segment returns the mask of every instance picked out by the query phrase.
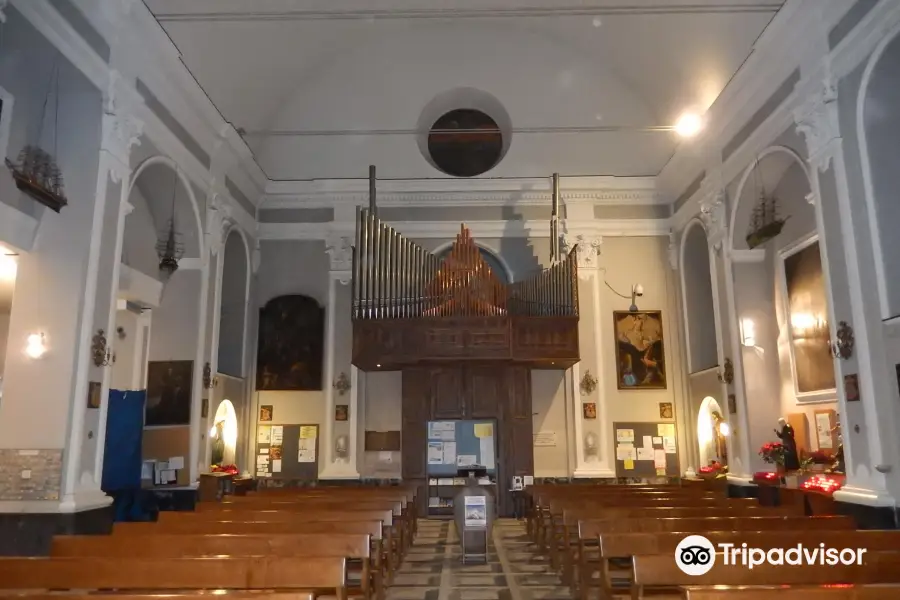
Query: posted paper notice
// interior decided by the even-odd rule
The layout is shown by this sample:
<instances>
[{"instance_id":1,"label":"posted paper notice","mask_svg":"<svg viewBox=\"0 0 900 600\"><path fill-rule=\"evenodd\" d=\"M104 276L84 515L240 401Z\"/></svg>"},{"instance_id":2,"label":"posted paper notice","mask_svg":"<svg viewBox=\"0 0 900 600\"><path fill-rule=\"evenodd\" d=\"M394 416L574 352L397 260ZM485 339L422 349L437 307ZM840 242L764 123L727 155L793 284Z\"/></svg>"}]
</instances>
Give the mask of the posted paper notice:
<instances>
[{"instance_id":1,"label":"posted paper notice","mask_svg":"<svg viewBox=\"0 0 900 600\"><path fill-rule=\"evenodd\" d=\"M444 450L444 443L431 441L432 442L428 442L428 455L427 453L428 464L443 464Z\"/></svg>"}]
</instances>

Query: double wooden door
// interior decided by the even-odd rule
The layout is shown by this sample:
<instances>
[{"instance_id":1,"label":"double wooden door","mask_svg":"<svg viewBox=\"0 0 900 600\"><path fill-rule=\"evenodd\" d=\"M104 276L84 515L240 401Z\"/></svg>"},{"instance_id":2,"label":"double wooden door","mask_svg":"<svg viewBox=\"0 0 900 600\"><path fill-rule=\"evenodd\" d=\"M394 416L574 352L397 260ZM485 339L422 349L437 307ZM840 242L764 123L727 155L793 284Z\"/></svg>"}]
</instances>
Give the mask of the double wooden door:
<instances>
[{"instance_id":1,"label":"double wooden door","mask_svg":"<svg viewBox=\"0 0 900 600\"><path fill-rule=\"evenodd\" d=\"M509 491L513 475L533 475L533 433L530 380L530 370L525 367L501 364L469 365L457 364L403 369L402 410L402 445L401 462L402 474L405 481L425 480L427 476L427 422L437 420L495 419L497 423L497 478L501 515L511 515L514 509Z\"/></svg>"}]
</instances>

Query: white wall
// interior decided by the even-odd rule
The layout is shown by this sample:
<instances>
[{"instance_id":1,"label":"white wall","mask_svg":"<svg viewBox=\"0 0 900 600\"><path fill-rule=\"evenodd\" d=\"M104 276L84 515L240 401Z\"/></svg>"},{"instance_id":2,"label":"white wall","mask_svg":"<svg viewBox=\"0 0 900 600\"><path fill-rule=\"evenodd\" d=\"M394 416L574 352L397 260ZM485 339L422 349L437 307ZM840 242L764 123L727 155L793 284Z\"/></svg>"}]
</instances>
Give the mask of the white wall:
<instances>
[{"instance_id":1,"label":"white wall","mask_svg":"<svg viewBox=\"0 0 900 600\"><path fill-rule=\"evenodd\" d=\"M9 319L10 316L8 312L0 314L0 377L3 376L6 357L8 349L8 341Z\"/></svg>"},{"instance_id":2,"label":"white wall","mask_svg":"<svg viewBox=\"0 0 900 600\"><path fill-rule=\"evenodd\" d=\"M173 275L164 289L160 307L153 310L150 350L150 361L196 360L199 311L198 301L201 284L201 270L178 269ZM194 365L194 369L202 369L203 365Z\"/></svg>"}]
</instances>

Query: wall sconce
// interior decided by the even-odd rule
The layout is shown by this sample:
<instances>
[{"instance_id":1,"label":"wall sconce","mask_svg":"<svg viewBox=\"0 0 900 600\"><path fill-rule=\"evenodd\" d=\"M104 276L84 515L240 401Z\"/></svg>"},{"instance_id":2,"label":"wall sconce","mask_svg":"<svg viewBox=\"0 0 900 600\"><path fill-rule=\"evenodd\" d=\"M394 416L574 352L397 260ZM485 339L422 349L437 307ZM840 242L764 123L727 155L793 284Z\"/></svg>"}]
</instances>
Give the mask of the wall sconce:
<instances>
[{"instance_id":1,"label":"wall sconce","mask_svg":"<svg viewBox=\"0 0 900 600\"><path fill-rule=\"evenodd\" d=\"M740 326L741 342L744 347L756 347L755 324L753 320L749 318L745 318L740 321Z\"/></svg>"},{"instance_id":2,"label":"wall sconce","mask_svg":"<svg viewBox=\"0 0 900 600\"><path fill-rule=\"evenodd\" d=\"M32 359L40 359L45 354L47 350L43 333L30 334L27 339L27 344L24 352Z\"/></svg>"},{"instance_id":3,"label":"wall sconce","mask_svg":"<svg viewBox=\"0 0 900 600\"><path fill-rule=\"evenodd\" d=\"M203 377L203 384L205 389L210 389L214 387L218 384L218 378L212 376L211 366L210 362L206 362L204 366Z\"/></svg>"},{"instance_id":4,"label":"wall sconce","mask_svg":"<svg viewBox=\"0 0 900 600\"><path fill-rule=\"evenodd\" d=\"M91 350L94 364L98 367L103 367L111 365L115 362L115 357L107 345L107 340L104 329L99 329L95 335L93 336Z\"/></svg>"},{"instance_id":5,"label":"wall sconce","mask_svg":"<svg viewBox=\"0 0 900 600\"><path fill-rule=\"evenodd\" d=\"M597 388L598 382L596 378L591 374L589 370L586 370L584 375L581 380L579 385L582 395L589 395Z\"/></svg>"},{"instance_id":6,"label":"wall sconce","mask_svg":"<svg viewBox=\"0 0 900 600\"><path fill-rule=\"evenodd\" d=\"M631 297L631 304L629 308L629 312L638 312L638 308L636 304L636 297L643 297L644 291L642 284L635 284L632 286Z\"/></svg>"},{"instance_id":7,"label":"wall sconce","mask_svg":"<svg viewBox=\"0 0 900 600\"><path fill-rule=\"evenodd\" d=\"M351 388L351 383L349 378L346 373L342 372L341 373L333 384L334 389L338 391L339 395L344 396Z\"/></svg>"}]
</instances>

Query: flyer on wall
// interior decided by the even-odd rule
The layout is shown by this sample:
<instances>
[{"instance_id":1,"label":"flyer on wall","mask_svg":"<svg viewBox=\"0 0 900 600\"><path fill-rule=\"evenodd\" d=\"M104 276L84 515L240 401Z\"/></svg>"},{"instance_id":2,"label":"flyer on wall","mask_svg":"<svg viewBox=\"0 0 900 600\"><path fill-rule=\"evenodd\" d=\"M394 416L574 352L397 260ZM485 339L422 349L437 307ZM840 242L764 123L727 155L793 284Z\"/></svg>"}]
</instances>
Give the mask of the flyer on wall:
<instances>
[{"instance_id":1,"label":"flyer on wall","mask_svg":"<svg viewBox=\"0 0 900 600\"><path fill-rule=\"evenodd\" d=\"M486 502L486 496L465 496L464 501L464 506L465 526L470 527L487 527Z\"/></svg>"}]
</instances>

